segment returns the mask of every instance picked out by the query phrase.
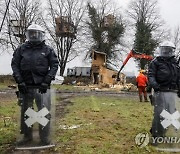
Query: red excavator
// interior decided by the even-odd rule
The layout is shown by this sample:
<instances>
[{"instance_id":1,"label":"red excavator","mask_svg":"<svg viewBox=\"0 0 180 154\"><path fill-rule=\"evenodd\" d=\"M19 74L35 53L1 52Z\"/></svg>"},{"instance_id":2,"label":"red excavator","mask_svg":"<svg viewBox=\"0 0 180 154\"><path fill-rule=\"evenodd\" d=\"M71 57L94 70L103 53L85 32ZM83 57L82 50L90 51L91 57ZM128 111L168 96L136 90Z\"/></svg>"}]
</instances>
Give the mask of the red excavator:
<instances>
[{"instance_id":1,"label":"red excavator","mask_svg":"<svg viewBox=\"0 0 180 154\"><path fill-rule=\"evenodd\" d=\"M120 77L119 76L121 71L124 67L128 61L131 57L143 59L151 60L154 58L152 56L140 53L136 52L132 49L129 53L126 58L123 62L123 64L118 72L117 77L117 81L120 81Z\"/></svg>"}]
</instances>

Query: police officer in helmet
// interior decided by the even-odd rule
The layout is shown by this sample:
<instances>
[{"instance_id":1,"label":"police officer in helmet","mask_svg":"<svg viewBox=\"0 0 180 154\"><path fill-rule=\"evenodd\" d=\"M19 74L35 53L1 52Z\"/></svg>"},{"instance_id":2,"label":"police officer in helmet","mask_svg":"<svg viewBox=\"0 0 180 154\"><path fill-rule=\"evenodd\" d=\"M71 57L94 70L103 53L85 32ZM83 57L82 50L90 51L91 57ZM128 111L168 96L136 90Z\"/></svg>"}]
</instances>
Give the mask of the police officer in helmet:
<instances>
[{"instance_id":1,"label":"police officer in helmet","mask_svg":"<svg viewBox=\"0 0 180 154\"><path fill-rule=\"evenodd\" d=\"M11 66L13 71L13 75L18 85L19 94L22 99L21 106L21 132L24 136L23 140L18 143L20 144L24 144L33 140L32 127L28 127L25 122L26 118L25 113L28 108L33 108L33 101L35 100L38 110L38 111L45 107L49 110L51 105L50 98L50 94L49 90L50 88L51 82L55 77L56 73L58 69L58 60L56 55L53 49L45 43L45 32L41 25L33 24L28 27L26 34L27 41L16 49L13 55ZM39 132L40 140L42 144L46 145L50 143L49 137L50 129L50 122L44 127L39 124ZM46 104L42 99L42 94L46 94L48 96Z\"/></svg>"},{"instance_id":2,"label":"police officer in helmet","mask_svg":"<svg viewBox=\"0 0 180 154\"><path fill-rule=\"evenodd\" d=\"M154 104L154 118L152 124L151 132L153 137L163 137L165 134L165 130L162 125L161 122L163 120L161 116L160 115L162 112L164 110L170 113L170 114L174 113L176 109L175 104L175 99L177 95L177 91L179 90L180 84L179 71L179 67L177 61L175 57L175 46L172 42L166 41L159 46L159 55L151 61L150 66L149 64L148 76L150 87L151 85L155 92L154 95L155 99Z\"/></svg>"}]
</instances>

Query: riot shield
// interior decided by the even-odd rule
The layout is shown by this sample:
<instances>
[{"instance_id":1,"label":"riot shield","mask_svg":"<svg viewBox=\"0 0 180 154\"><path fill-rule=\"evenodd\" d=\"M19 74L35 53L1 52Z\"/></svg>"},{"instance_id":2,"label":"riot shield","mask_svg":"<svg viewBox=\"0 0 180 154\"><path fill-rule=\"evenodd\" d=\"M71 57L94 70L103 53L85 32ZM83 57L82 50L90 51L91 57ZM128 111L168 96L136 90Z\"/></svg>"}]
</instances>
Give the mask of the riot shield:
<instances>
[{"instance_id":1,"label":"riot shield","mask_svg":"<svg viewBox=\"0 0 180 154\"><path fill-rule=\"evenodd\" d=\"M173 152L180 152L180 100L178 96L176 91L167 91L165 92L158 92L154 94L155 98L154 107L154 117L152 125L152 140L153 144L156 144L157 148L157 150Z\"/></svg>"},{"instance_id":2,"label":"riot shield","mask_svg":"<svg viewBox=\"0 0 180 154\"><path fill-rule=\"evenodd\" d=\"M41 94L37 88L28 88L28 93L24 94L20 93L18 95L18 100L20 107L20 124L19 122L20 129L20 133L17 138L16 145L16 149L22 149L20 150L27 149L38 149L49 148L54 146L53 136L54 132L55 106L55 91L52 89L48 89L46 93Z\"/></svg>"}]
</instances>

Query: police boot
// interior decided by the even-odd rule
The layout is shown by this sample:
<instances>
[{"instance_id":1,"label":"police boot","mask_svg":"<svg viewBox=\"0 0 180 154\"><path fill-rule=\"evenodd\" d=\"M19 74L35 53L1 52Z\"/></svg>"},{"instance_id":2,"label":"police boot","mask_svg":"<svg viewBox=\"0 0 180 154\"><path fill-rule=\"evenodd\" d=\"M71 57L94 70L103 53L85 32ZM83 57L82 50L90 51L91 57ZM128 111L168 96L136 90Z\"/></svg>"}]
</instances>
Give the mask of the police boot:
<instances>
[{"instance_id":1,"label":"police boot","mask_svg":"<svg viewBox=\"0 0 180 154\"><path fill-rule=\"evenodd\" d=\"M158 145L157 140L157 135L154 135L153 130L153 128L151 127L149 132L150 132L152 136L149 141L152 146L157 146Z\"/></svg>"},{"instance_id":2,"label":"police boot","mask_svg":"<svg viewBox=\"0 0 180 154\"><path fill-rule=\"evenodd\" d=\"M16 142L17 146L20 146L25 145L29 143L33 140L32 136L24 136L23 139Z\"/></svg>"},{"instance_id":3,"label":"police boot","mask_svg":"<svg viewBox=\"0 0 180 154\"><path fill-rule=\"evenodd\" d=\"M145 97L144 95L144 102L149 102L146 95Z\"/></svg>"},{"instance_id":4,"label":"police boot","mask_svg":"<svg viewBox=\"0 0 180 154\"><path fill-rule=\"evenodd\" d=\"M40 146L44 146L52 144L50 143L52 142L48 139L42 139L40 142Z\"/></svg>"}]
</instances>

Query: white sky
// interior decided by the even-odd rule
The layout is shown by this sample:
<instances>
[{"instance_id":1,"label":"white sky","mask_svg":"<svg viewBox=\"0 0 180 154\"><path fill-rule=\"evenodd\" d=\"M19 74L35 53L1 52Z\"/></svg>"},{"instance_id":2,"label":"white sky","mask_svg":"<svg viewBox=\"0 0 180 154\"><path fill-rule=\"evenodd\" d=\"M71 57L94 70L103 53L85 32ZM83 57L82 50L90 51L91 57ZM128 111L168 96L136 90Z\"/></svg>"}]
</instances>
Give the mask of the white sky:
<instances>
[{"instance_id":1,"label":"white sky","mask_svg":"<svg viewBox=\"0 0 180 154\"><path fill-rule=\"evenodd\" d=\"M160 9L160 13L162 17L166 22L166 23L169 27L174 28L178 25L180 25L180 0L159 0ZM12 72L10 64L11 62L12 55L7 54L3 54L1 55L0 56L0 74L11 74ZM130 59L127 65L124 69L125 72L137 72L137 70L135 66L134 60L132 59ZM82 66L87 66L87 64L82 63L82 59L79 57L72 62L67 65L67 67ZM117 3L125 9L126 8L128 4L131 0L117 0L116 3Z\"/></svg>"}]
</instances>

